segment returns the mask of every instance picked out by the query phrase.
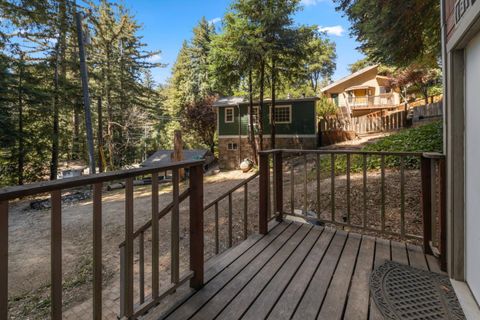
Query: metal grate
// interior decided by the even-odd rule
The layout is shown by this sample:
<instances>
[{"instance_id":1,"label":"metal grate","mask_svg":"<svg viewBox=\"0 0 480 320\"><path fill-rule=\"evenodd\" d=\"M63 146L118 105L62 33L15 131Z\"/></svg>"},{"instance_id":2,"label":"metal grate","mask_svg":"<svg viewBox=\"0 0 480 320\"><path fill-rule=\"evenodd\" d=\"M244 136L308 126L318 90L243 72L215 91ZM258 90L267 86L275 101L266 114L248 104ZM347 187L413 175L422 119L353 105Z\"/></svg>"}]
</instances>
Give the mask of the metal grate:
<instances>
[{"instance_id":1,"label":"metal grate","mask_svg":"<svg viewBox=\"0 0 480 320\"><path fill-rule=\"evenodd\" d=\"M386 319L426 319L430 320L443 319L466 319L448 277L440 274L414 268L393 262L388 261L374 270L370 278L370 288L374 299L378 307Z\"/></svg>"}]
</instances>

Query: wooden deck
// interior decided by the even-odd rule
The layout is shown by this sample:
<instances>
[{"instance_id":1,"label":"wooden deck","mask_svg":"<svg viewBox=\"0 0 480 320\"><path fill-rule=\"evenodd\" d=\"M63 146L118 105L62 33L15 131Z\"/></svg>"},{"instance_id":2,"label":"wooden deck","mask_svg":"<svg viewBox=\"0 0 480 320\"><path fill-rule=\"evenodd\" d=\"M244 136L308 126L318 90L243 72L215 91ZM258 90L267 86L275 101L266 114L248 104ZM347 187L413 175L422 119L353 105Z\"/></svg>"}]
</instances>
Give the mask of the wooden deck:
<instances>
[{"instance_id":1,"label":"wooden deck","mask_svg":"<svg viewBox=\"0 0 480 320\"><path fill-rule=\"evenodd\" d=\"M330 228L315 227L305 224L282 222L274 226L266 236L255 235L250 237L238 246L207 262L205 274L205 286L199 291L176 293L174 306L160 306L146 315L145 319L310 319L383 319L369 295L369 275L373 268L389 259L415 267L440 272L438 261L432 256L424 255L420 247L397 242L369 237Z\"/></svg>"}]
</instances>

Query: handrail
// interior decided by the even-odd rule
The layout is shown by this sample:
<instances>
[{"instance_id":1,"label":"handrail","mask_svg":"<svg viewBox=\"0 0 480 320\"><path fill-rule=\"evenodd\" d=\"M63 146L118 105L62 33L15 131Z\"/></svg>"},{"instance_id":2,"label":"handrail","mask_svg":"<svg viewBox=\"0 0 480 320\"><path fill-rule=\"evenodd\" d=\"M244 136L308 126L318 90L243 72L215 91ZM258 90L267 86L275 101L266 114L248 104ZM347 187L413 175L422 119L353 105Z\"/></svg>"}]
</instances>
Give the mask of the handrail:
<instances>
[{"instance_id":1,"label":"handrail","mask_svg":"<svg viewBox=\"0 0 480 320\"><path fill-rule=\"evenodd\" d=\"M376 151L354 150L318 150L296 149L275 149L271 150L258 151L260 155L264 154L265 155L280 153L302 154L341 154L370 155L383 156L381 155L388 156L403 156L407 157L412 156L421 156L425 153L419 152L394 152Z\"/></svg>"},{"instance_id":2,"label":"handrail","mask_svg":"<svg viewBox=\"0 0 480 320\"><path fill-rule=\"evenodd\" d=\"M145 175L163 171L167 171L184 168L189 168L203 164L204 160L193 160L191 161L180 161L173 164L156 166L149 167L115 171L96 174L51 181L36 182L31 184L1 188L0 191L0 201L12 200L21 197L59 190L100 183L115 180L133 178L141 175Z\"/></svg>"}]
</instances>

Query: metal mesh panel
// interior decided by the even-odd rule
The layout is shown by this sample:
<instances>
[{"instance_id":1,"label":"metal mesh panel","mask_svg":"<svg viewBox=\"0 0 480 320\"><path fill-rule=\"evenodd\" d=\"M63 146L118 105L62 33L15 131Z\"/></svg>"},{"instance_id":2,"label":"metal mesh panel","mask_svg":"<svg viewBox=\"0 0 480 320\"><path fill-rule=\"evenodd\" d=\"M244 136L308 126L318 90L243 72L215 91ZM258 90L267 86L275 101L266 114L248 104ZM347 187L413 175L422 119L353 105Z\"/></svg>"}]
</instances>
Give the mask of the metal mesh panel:
<instances>
[{"instance_id":1,"label":"metal mesh panel","mask_svg":"<svg viewBox=\"0 0 480 320\"><path fill-rule=\"evenodd\" d=\"M370 287L374 299L378 307L386 319L426 319L430 320L443 319L466 319L448 277L440 274L418 269L389 261L374 270L370 279Z\"/></svg>"}]
</instances>

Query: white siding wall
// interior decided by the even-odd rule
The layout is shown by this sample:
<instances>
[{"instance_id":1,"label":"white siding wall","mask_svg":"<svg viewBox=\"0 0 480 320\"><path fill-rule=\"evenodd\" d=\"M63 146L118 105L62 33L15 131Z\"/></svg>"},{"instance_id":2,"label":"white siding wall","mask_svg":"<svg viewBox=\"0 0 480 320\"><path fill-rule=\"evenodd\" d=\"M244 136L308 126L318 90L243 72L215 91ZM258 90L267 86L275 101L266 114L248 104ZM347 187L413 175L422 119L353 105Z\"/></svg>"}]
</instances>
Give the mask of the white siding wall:
<instances>
[{"instance_id":1,"label":"white siding wall","mask_svg":"<svg viewBox=\"0 0 480 320\"><path fill-rule=\"evenodd\" d=\"M466 262L466 280L477 300L480 301L480 145L479 141L480 133L480 98L479 94L480 74L480 33L468 45L466 51L466 110L465 119L466 141L465 145L466 151L466 217L465 221L466 235L466 246L465 250Z\"/></svg>"}]
</instances>

